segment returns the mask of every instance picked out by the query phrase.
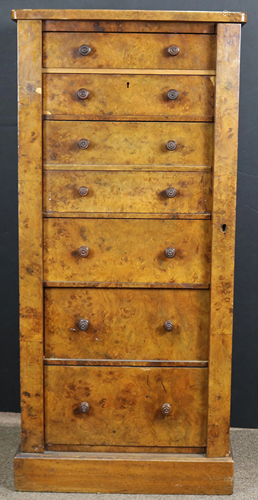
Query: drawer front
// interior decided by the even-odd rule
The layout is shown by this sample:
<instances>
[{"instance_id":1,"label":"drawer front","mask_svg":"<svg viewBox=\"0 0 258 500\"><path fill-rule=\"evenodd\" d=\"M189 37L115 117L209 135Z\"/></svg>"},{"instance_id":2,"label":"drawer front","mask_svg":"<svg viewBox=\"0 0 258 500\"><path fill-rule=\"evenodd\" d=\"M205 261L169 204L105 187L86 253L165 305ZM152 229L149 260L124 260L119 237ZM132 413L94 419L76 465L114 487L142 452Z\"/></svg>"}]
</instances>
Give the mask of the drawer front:
<instances>
[{"instance_id":1,"label":"drawer front","mask_svg":"<svg viewBox=\"0 0 258 500\"><path fill-rule=\"evenodd\" d=\"M212 121L214 112L214 91L215 77L201 76L134 75L108 75L77 74L73 75L67 74L44 74L43 79L43 113L48 116L55 115L75 115L80 118L92 116L96 118L112 120L123 117L145 118L155 120L167 120ZM87 90L88 95L86 99L81 99L78 94L81 88ZM177 92L168 94L171 89Z\"/></svg>"},{"instance_id":2,"label":"drawer front","mask_svg":"<svg viewBox=\"0 0 258 500\"><path fill-rule=\"evenodd\" d=\"M151 68L160 69L215 69L216 35L160 34L114 33L55 33L45 32L43 36L43 66L57 68L117 68ZM83 54L88 51L87 56Z\"/></svg>"},{"instance_id":3,"label":"drawer front","mask_svg":"<svg viewBox=\"0 0 258 500\"><path fill-rule=\"evenodd\" d=\"M88 213L155 213L172 214L177 213L188 214L203 213L211 210L211 173L173 172L114 172L45 171L44 176L44 210L49 213L81 212Z\"/></svg>"},{"instance_id":4,"label":"drawer front","mask_svg":"<svg viewBox=\"0 0 258 500\"><path fill-rule=\"evenodd\" d=\"M64 169L85 169L105 166L112 170L118 167L136 168L147 167L154 170L163 166L211 166L213 161L213 123L182 123L106 122L44 121L44 158L45 168ZM89 142L81 143L82 138Z\"/></svg>"},{"instance_id":5,"label":"drawer front","mask_svg":"<svg viewBox=\"0 0 258 500\"><path fill-rule=\"evenodd\" d=\"M209 301L209 290L120 289L68 289L50 288L45 290L45 354L46 358L137 360L208 360Z\"/></svg>"},{"instance_id":6,"label":"drawer front","mask_svg":"<svg viewBox=\"0 0 258 500\"><path fill-rule=\"evenodd\" d=\"M43 21L43 31L88 32L126 32L130 33L134 32L139 33L152 33L150 32L159 33L215 33L215 24L211 22L175 21L157 21L153 19L151 20L138 21L114 20L93 20L71 20L52 20L48 19Z\"/></svg>"},{"instance_id":7,"label":"drawer front","mask_svg":"<svg viewBox=\"0 0 258 500\"><path fill-rule=\"evenodd\" d=\"M210 244L211 222L207 220L135 220L126 219L122 220L114 219L55 219L44 219L44 280L49 281L69 281L118 283L123 282L142 284L146 282L157 283L190 283L195 284L210 283ZM175 249L175 257L166 257L172 253L168 249Z\"/></svg>"},{"instance_id":8,"label":"drawer front","mask_svg":"<svg viewBox=\"0 0 258 500\"><path fill-rule=\"evenodd\" d=\"M207 368L180 368L90 367L46 366L45 371L45 435L46 443L59 444L68 444L134 446L171 446L186 447L205 446L206 442L207 388ZM172 414L165 416L162 412L163 404L168 404ZM89 410L84 414L80 409ZM80 403L89 403L82 407Z\"/></svg>"}]
</instances>

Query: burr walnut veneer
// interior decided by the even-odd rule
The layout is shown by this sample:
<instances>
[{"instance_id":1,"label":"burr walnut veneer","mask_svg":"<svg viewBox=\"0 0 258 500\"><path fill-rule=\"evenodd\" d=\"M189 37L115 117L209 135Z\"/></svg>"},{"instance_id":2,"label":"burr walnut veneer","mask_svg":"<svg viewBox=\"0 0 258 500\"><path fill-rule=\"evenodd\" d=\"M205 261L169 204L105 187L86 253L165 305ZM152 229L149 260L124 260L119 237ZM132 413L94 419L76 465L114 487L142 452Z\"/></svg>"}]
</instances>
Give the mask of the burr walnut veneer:
<instances>
[{"instance_id":1,"label":"burr walnut veneer","mask_svg":"<svg viewBox=\"0 0 258 500\"><path fill-rule=\"evenodd\" d=\"M241 26L247 20L244 13L211 12L77 10L15 10L11 16L18 22L19 207L20 275L20 325L22 445L15 458L15 482L17 490L38 491L167 494L231 494L233 486L233 462L229 441L237 153L240 45Z\"/></svg>"}]
</instances>

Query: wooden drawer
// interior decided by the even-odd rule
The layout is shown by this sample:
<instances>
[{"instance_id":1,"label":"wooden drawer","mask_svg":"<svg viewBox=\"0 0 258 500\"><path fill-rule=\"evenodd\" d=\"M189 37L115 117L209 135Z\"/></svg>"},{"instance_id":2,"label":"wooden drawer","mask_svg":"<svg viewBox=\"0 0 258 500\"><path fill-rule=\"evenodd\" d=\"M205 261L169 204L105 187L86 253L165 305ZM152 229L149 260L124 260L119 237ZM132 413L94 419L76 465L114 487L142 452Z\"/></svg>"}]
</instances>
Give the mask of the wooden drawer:
<instances>
[{"instance_id":1,"label":"wooden drawer","mask_svg":"<svg viewBox=\"0 0 258 500\"><path fill-rule=\"evenodd\" d=\"M171 214L201 214L211 211L211 173L195 172L130 172L116 171L111 172L53 171L44 171L44 210L49 214L61 214L66 212L77 213L101 213L105 214L112 213ZM173 190L168 191L169 187Z\"/></svg>"},{"instance_id":2,"label":"wooden drawer","mask_svg":"<svg viewBox=\"0 0 258 500\"><path fill-rule=\"evenodd\" d=\"M44 161L46 169L91 169L95 170L105 166L108 170L126 168L145 168L153 170L160 167L181 166L211 166L213 162L213 123L170 123L138 122L74 121L44 121ZM90 142L86 149L82 149L79 144L80 139L85 139ZM168 141L174 141L171 146L177 148L170 151L167 147Z\"/></svg>"},{"instance_id":3,"label":"wooden drawer","mask_svg":"<svg viewBox=\"0 0 258 500\"><path fill-rule=\"evenodd\" d=\"M43 21L42 26L43 31L48 31L83 32L117 32L119 33L124 32L133 33L131 32L146 33L154 32L159 33L215 33L215 24L212 22L196 22L164 21L145 20L144 21L107 20L80 20L58 20L47 20Z\"/></svg>"},{"instance_id":4,"label":"wooden drawer","mask_svg":"<svg viewBox=\"0 0 258 500\"><path fill-rule=\"evenodd\" d=\"M208 290L116 289L95 289L51 288L45 290L45 354L46 358L137 360L208 360L209 301L209 294ZM80 320L88 320L88 324Z\"/></svg>"},{"instance_id":5,"label":"wooden drawer","mask_svg":"<svg viewBox=\"0 0 258 500\"><path fill-rule=\"evenodd\" d=\"M47 118L72 115L79 119L89 118L114 120L129 119L167 120L184 121L212 121L214 113L214 93L215 77L209 76L136 75L82 74L44 74L43 79L43 112ZM89 92L87 99L81 99L77 94L82 88ZM172 89L177 93L169 94L173 99L168 98L168 93Z\"/></svg>"},{"instance_id":6,"label":"wooden drawer","mask_svg":"<svg viewBox=\"0 0 258 500\"><path fill-rule=\"evenodd\" d=\"M144 283L186 283L197 284L210 283L210 243L211 224L209 220L175 220L89 219L66 219L65 218L44 219L44 280L49 281L68 281L110 283L130 282L140 285ZM176 254L171 258L166 257L165 252L166 248L175 248ZM79 255L82 252L89 247L89 255L85 258Z\"/></svg>"},{"instance_id":7,"label":"wooden drawer","mask_svg":"<svg viewBox=\"0 0 258 500\"><path fill-rule=\"evenodd\" d=\"M58 68L122 68L188 69L196 70L215 69L216 35L162 34L115 33L55 33L45 32L43 36L43 66ZM180 49L178 55L170 55L168 49L172 46L176 46ZM80 54L80 47L87 45L91 52L87 55Z\"/></svg>"},{"instance_id":8,"label":"wooden drawer","mask_svg":"<svg viewBox=\"0 0 258 500\"><path fill-rule=\"evenodd\" d=\"M45 366L45 435L46 443L59 444L107 445L128 446L172 446L184 447L205 446L206 442L207 386L207 368L147 368L125 367L91 367ZM161 411L164 404L170 404L171 414L165 417ZM82 402L90 404L88 413L82 413L79 408Z\"/></svg>"}]
</instances>

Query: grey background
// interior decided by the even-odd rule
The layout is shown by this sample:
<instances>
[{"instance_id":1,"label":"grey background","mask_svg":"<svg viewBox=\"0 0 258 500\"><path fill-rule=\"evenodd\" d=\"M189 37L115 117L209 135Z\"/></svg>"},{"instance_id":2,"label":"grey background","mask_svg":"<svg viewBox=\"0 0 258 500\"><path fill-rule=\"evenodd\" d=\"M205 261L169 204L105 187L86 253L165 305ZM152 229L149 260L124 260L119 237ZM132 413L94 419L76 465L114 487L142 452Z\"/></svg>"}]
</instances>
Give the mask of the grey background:
<instances>
[{"instance_id":1,"label":"grey background","mask_svg":"<svg viewBox=\"0 0 258 500\"><path fill-rule=\"evenodd\" d=\"M8 0L0 0L0 34L1 38L0 65L0 198L1 205L0 230L0 351L1 355L0 370L0 411L19 412L19 360L18 337L18 249L17 226L17 149L16 64L16 23L10 20L11 8L75 8L171 10L215 10L248 11L248 23L242 28L242 49L240 111L239 155L236 251L234 326L232 394L232 415L231 426L238 427L258 428L258 264L258 178L257 159L258 129L256 117L258 117L258 0L191 0L121 0L97 1L77 0L17 0L12 3Z\"/></svg>"}]
</instances>

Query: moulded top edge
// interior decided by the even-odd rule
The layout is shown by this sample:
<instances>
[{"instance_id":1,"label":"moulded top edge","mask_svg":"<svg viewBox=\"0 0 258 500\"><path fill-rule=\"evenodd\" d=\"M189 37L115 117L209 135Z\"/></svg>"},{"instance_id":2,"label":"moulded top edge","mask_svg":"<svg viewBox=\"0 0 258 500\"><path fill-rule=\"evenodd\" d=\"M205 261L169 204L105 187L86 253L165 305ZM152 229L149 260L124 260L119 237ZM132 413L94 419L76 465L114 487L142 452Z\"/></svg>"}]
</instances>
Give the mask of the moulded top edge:
<instances>
[{"instance_id":1,"label":"moulded top edge","mask_svg":"<svg viewBox=\"0 0 258 500\"><path fill-rule=\"evenodd\" d=\"M150 21L174 21L224 23L239 23L244 24L247 20L247 14L243 12L215 11L175 11L135 10L83 9L21 9L19 10L12 10L11 16L13 20L100 20Z\"/></svg>"}]
</instances>

